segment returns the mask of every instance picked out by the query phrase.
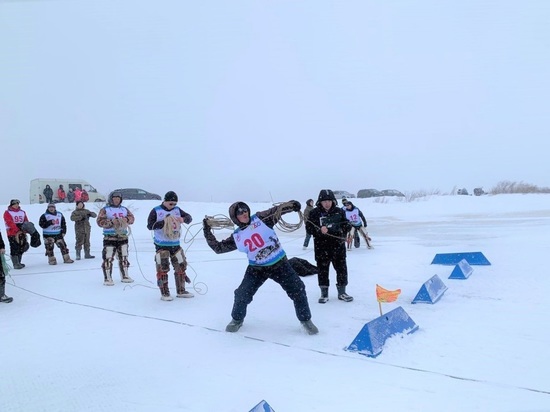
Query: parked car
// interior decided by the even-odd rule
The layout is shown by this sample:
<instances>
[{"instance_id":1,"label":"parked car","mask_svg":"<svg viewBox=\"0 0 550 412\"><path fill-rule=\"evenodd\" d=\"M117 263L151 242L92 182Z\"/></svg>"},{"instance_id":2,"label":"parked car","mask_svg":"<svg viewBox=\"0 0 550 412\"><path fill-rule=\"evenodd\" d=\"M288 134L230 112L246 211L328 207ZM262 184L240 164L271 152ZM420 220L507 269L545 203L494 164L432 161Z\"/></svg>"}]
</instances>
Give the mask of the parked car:
<instances>
[{"instance_id":1,"label":"parked car","mask_svg":"<svg viewBox=\"0 0 550 412\"><path fill-rule=\"evenodd\" d=\"M136 188L124 188L122 189L117 189L112 191L111 193L116 192L120 192L123 198L123 199L136 200L162 200L161 196L157 194L146 191L142 189Z\"/></svg>"},{"instance_id":2,"label":"parked car","mask_svg":"<svg viewBox=\"0 0 550 412\"><path fill-rule=\"evenodd\" d=\"M355 195L350 193L346 191L338 190L334 190L333 192L335 196L336 199L349 198L355 198Z\"/></svg>"},{"instance_id":3,"label":"parked car","mask_svg":"<svg viewBox=\"0 0 550 412\"><path fill-rule=\"evenodd\" d=\"M379 190L375 189L362 189L358 191L357 196L359 198L365 198L378 197L382 196L381 192Z\"/></svg>"},{"instance_id":4,"label":"parked car","mask_svg":"<svg viewBox=\"0 0 550 412\"><path fill-rule=\"evenodd\" d=\"M381 196L392 196L405 197L405 195L399 191L391 189L381 190Z\"/></svg>"},{"instance_id":5,"label":"parked car","mask_svg":"<svg viewBox=\"0 0 550 412\"><path fill-rule=\"evenodd\" d=\"M463 188L462 189L458 189L457 194L460 195L468 195L468 193L467 189Z\"/></svg>"}]
</instances>

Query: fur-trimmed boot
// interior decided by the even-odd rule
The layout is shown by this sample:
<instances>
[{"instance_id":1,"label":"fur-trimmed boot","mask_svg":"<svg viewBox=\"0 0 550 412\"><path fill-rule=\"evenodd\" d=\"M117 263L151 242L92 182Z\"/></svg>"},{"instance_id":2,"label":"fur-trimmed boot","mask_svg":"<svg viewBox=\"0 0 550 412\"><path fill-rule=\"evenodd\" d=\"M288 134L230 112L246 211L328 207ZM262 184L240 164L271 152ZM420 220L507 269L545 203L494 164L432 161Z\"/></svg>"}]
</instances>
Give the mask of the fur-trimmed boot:
<instances>
[{"instance_id":1,"label":"fur-trimmed boot","mask_svg":"<svg viewBox=\"0 0 550 412\"><path fill-rule=\"evenodd\" d=\"M63 255L63 259L64 263L74 263L74 262L70 257L68 253Z\"/></svg>"},{"instance_id":2,"label":"fur-trimmed boot","mask_svg":"<svg viewBox=\"0 0 550 412\"><path fill-rule=\"evenodd\" d=\"M48 260L49 265L56 265L57 263L56 257L54 256L50 256L49 255Z\"/></svg>"}]
</instances>

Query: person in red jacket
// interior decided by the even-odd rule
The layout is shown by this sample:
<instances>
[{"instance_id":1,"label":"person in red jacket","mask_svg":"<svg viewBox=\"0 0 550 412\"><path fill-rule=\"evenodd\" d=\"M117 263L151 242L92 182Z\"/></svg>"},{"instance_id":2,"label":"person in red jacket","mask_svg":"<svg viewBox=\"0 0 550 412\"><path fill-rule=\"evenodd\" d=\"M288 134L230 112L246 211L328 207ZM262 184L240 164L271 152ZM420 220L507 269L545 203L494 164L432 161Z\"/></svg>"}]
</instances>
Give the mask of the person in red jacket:
<instances>
[{"instance_id":1,"label":"person in red jacket","mask_svg":"<svg viewBox=\"0 0 550 412\"><path fill-rule=\"evenodd\" d=\"M63 185L59 185L59 187L57 191L58 199L59 197L59 202L65 202L66 197L66 193L63 187Z\"/></svg>"},{"instance_id":2,"label":"person in red jacket","mask_svg":"<svg viewBox=\"0 0 550 412\"><path fill-rule=\"evenodd\" d=\"M25 212L20 207L20 201L16 199L12 199L8 208L4 213L3 217L6 228L10 250L10 254L14 269L21 269L25 267L25 265L21 263L22 256L29 248L29 244L27 240L26 234L22 229L22 224L29 221Z\"/></svg>"}]
</instances>

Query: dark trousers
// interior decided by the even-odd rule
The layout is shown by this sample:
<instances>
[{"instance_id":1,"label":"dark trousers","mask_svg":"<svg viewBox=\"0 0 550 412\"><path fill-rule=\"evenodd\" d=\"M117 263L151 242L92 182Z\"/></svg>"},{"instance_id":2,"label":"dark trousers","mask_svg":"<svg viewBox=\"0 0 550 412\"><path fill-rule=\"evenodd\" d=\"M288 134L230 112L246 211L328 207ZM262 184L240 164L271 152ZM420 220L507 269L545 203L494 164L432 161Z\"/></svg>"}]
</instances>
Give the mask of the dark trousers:
<instances>
[{"instance_id":1,"label":"dark trousers","mask_svg":"<svg viewBox=\"0 0 550 412\"><path fill-rule=\"evenodd\" d=\"M232 318L241 322L246 317L247 307L252 301L255 294L260 287L264 284L267 279L271 279L279 284L285 291L294 304L296 315L300 321L306 321L311 319L311 315L304 284L300 278L292 268L286 258L272 266L261 267L248 265L244 277L241 283L234 293L235 297L232 312Z\"/></svg>"},{"instance_id":2,"label":"dark trousers","mask_svg":"<svg viewBox=\"0 0 550 412\"><path fill-rule=\"evenodd\" d=\"M329 271L331 262L337 274L336 281L337 281L336 286L347 286L348 282L348 275L346 257L346 246L343 240L339 242L331 244L323 245L319 244L320 242L315 243L315 254L318 271L318 283L320 287L327 287L330 285L329 278Z\"/></svg>"},{"instance_id":3,"label":"dark trousers","mask_svg":"<svg viewBox=\"0 0 550 412\"><path fill-rule=\"evenodd\" d=\"M29 246L28 242L25 235L21 233L17 236L8 236L8 240L10 247L10 256L17 256L21 257L26 250L28 250Z\"/></svg>"}]
</instances>

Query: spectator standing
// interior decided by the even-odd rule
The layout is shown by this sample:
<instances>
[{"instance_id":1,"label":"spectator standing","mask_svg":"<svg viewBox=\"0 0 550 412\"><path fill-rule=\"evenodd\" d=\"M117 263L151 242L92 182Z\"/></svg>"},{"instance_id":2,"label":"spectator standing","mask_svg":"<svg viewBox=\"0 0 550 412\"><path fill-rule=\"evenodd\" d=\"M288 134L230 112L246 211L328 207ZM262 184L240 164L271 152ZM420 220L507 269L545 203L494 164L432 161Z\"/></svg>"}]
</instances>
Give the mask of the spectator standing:
<instances>
[{"instance_id":1,"label":"spectator standing","mask_svg":"<svg viewBox=\"0 0 550 412\"><path fill-rule=\"evenodd\" d=\"M329 269L331 262L337 274L337 283L338 299L347 302L353 301L353 297L346 293L346 288L348 284L348 276L346 256L346 236L349 231L351 226L343 210L337 206L337 202L332 190L321 190L318 197L315 208L310 212L308 221L306 223L306 231L314 236L314 250L318 271L318 281L321 291L321 296L318 303L324 303L328 302L329 298L328 292L329 288Z\"/></svg>"},{"instance_id":2,"label":"spectator standing","mask_svg":"<svg viewBox=\"0 0 550 412\"><path fill-rule=\"evenodd\" d=\"M83 201L77 201L75 210L71 213L71 220L75 222L75 233L76 241L75 245L76 255L76 260L80 260L82 247L84 248L84 258L89 259L96 258L90 252L90 244L91 226L89 222L89 218L96 218L97 214L87 209Z\"/></svg>"},{"instance_id":3,"label":"spectator standing","mask_svg":"<svg viewBox=\"0 0 550 412\"><path fill-rule=\"evenodd\" d=\"M46 185L43 191L43 194L45 198L45 203L48 204L53 202L53 191L50 185Z\"/></svg>"},{"instance_id":4,"label":"spectator standing","mask_svg":"<svg viewBox=\"0 0 550 412\"><path fill-rule=\"evenodd\" d=\"M0 302L5 303L9 303L13 301L13 299L5 294L6 274L4 270L5 248L5 244L1 232L0 233Z\"/></svg>"},{"instance_id":5,"label":"spectator standing","mask_svg":"<svg viewBox=\"0 0 550 412\"><path fill-rule=\"evenodd\" d=\"M65 219L62 213L56 210L56 205L50 202L44 214L42 214L39 221L39 225L43 230L43 238L49 265L56 265L57 261L54 255L54 246L56 245L61 251L64 263L74 263L69 254L69 250L65 241L64 238L67 229Z\"/></svg>"},{"instance_id":6,"label":"spectator standing","mask_svg":"<svg viewBox=\"0 0 550 412\"><path fill-rule=\"evenodd\" d=\"M82 191L81 197L81 201L84 202L84 203L89 201L89 196L88 192L84 189Z\"/></svg>"},{"instance_id":7,"label":"spectator standing","mask_svg":"<svg viewBox=\"0 0 550 412\"><path fill-rule=\"evenodd\" d=\"M347 201L344 206L344 210L347 218L351 224L351 230L348 234L347 239L347 249L352 251L352 244L354 240L356 235L360 234L364 239L366 243L368 249L371 249L370 241L363 227L367 228L367 223L366 219L360 209L355 206L351 201ZM355 247L358 247L357 243Z\"/></svg>"},{"instance_id":8,"label":"spectator standing","mask_svg":"<svg viewBox=\"0 0 550 412\"><path fill-rule=\"evenodd\" d=\"M300 203L296 201L289 201L291 206L281 209L277 206L250 216L250 207L245 202L234 202L229 209L229 217L238 227L231 236L224 240L218 241L210 229L207 218L203 219L203 232L208 245L215 253L219 254L238 250L247 254L249 263L241 283L234 293L234 303L231 315L233 320L226 326L226 332L237 332L242 325L247 311L247 306L251 303L256 292L263 285L267 279L271 279L278 283L293 301L296 315L306 332L311 335L318 333L318 329L311 320L311 313L308 302L304 283L290 265L274 229L281 215L302 209Z\"/></svg>"},{"instance_id":9,"label":"spectator standing","mask_svg":"<svg viewBox=\"0 0 550 412\"><path fill-rule=\"evenodd\" d=\"M82 190L78 185L74 190L74 200L75 202L79 202L83 199L81 199L82 195Z\"/></svg>"},{"instance_id":10,"label":"spectator standing","mask_svg":"<svg viewBox=\"0 0 550 412\"><path fill-rule=\"evenodd\" d=\"M69 188L69 190L67 194L66 200L68 203L72 203L75 202L75 194L72 188Z\"/></svg>"},{"instance_id":11,"label":"spectator standing","mask_svg":"<svg viewBox=\"0 0 550 412\"><path fill-rule=\"evenodd\" d=\"M314 207L314 203L313 199L308 199L306 203L306 207L305 207L303 215L304 219L304 222L307 222L310 212ZM303 245L303 249L305 250L307 249L312 235L306 232L306 236Z\"/></svg>"},{"instance_id":12,"label":"spectator standing","mask_svg":"<svg viewBox=\"0 0 550 412\"><path fill-rule=\"evenodd\" d=\"M24 223L29 221L25 212L20 207L20 201L16 199L12 199L9 206L3 215L7 233L8 240L10 247L10 254L14 269L21 269L25 267L25 265L21 263L23 254L29 249L29 244L27 240L26 233L22 230L22 226Z\"/></svg>"},{"instance_id":13,"label":"spectator standing","mask_svg":"<svg viewBox=\"0 0 550 412\"><path fill-rule=\"evenodd\" d=\"M57 195L60 203L65 202L66 197L66 193L64 189L63 185L60 184L58 189L57 191Z\"/></svg>"},{"instance_id":14,"label":"spectator standing","mask_svg":"<svg viewBox=\"0 0 550 412\"><path fill-rule=\"evenodd\" d=\"M176 289L176 296L180 298L193 298L193 294L185 290L185 283L190 281L186 274L187 264L186 258L183 250L180 245L181 227L182 223L189 224L192 220L191 215L187 213L177 206L178 196L174 191L170 191L165 194L163 202L151 210L147 222L147 228L153 231L153 239L156 252L155 256L157 283L159 287L162 300L167 301L173 300L169 290L168 279L168 274L171 262L174 269Z\"/></svg>"},{"instance_id":15,"label":"spectator standing","mask_svg":"<svg viewBox=\"0 0 550 412\"><path fill-rule=\"evenodd\" d=\"M129 231L128 226L133 224L135 220L134 216L131 211L121 205L123 199L121 192L113 192L109 195L108 204L101 209L96 220L98 226L102 228L104 237L103 244L102 258L103 258L102 268L104 276L104 285L109 286L115 285L112 278L113 263L115 256L118 258L121 278L122 283L130 283L134 281L128 274L128 269L130 265L128 258L128 239Z\"/></svg>"}]
</instances>

